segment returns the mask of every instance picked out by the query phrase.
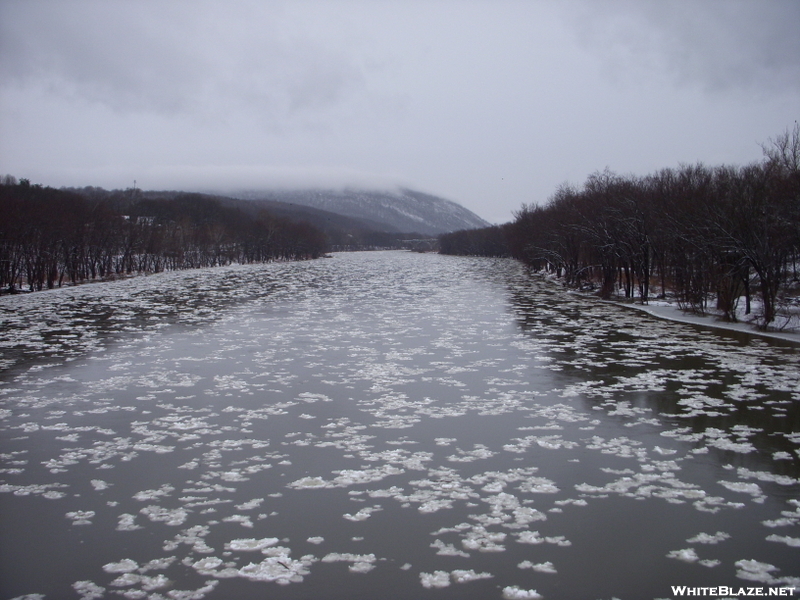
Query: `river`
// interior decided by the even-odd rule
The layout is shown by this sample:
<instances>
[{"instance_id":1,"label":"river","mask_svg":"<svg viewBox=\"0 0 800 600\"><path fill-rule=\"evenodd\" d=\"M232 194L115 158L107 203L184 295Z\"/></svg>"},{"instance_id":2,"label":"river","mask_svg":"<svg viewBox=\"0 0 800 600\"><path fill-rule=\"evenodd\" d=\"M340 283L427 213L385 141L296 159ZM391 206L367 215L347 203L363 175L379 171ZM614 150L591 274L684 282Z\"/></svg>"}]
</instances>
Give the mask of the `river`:
<instances>
[{"instance_id":1,"label":"river","mask_svg":"<svg viewBox=\"0 0 800 600\"><path fill-rule=\"evenodd\" d=\"M238 599L631 599L679 597L673 586L800 587L800 353L791 343L655 319L647 314L569 292L510 261L400 252L338 253L331 259L178 272L0 298L0 598Z\"/></svg>"}]
</instances>

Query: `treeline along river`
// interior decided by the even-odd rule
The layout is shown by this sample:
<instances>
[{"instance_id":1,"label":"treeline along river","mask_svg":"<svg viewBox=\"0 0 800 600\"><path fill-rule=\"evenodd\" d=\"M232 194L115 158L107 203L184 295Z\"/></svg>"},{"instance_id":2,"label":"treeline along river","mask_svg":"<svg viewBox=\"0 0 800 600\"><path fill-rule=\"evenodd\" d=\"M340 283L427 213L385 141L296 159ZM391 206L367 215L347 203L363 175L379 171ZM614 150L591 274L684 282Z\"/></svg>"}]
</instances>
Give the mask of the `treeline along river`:
<instances>
[{"instance_id":1,"label":"treeline along river","mask_svg":"<svg viewBox=\"0 0 800 600\"><path fill-rule=\"evenodd\" d=\"M234 266L177 272L0 298L2 359L0 379L0 598L252 599L465 598L673 598L672 586L800 586L799 358L796 345L745 334L713 331L671 322L567 291L526 271L514 260L392 252L337 254L331 260Z\"/></svg>"}]
</instances>

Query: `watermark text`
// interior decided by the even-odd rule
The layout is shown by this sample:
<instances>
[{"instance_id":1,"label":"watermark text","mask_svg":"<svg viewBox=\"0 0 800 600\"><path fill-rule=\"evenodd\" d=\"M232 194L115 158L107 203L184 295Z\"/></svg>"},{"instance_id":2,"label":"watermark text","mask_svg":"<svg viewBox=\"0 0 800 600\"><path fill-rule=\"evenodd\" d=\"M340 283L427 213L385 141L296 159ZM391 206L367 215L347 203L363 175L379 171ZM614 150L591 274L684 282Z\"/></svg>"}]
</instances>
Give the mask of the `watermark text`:
<instances>
[{"instance_id":1,"label":"watermark text","mask_svg":"<svg viewBox=\"0 0 800 600\"><path fill-rule=\"evenodd\" d=\"M671 586L673 596L690 597L724 597L729 598L752 597L790 597L795 596L795 590L799 588L789 587L736 587L728 586L706 587L676 586Z\"/></svg>"}]
</instances>

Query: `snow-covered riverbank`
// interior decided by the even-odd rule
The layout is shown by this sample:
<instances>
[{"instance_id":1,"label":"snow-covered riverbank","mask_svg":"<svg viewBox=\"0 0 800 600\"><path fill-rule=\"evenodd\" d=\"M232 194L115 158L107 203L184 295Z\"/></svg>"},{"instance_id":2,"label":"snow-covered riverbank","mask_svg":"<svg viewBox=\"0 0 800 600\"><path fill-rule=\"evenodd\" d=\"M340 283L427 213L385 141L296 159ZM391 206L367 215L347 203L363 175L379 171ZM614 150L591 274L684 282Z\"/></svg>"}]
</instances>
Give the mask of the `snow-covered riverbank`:
<instances>
[{"instance_id":1,"label":"snow-covered riverbank","mask_svg":"<svg viewBox=\"0 0 800 600\"><path fill-rule=\"evenodd\" d=\"M738 331L770 338L794 342L800 344L800 329L796 326L791 328L792 322L782 331L765 331L758 329L754 324L745 321L733 322L725 322L716 314L698 315L682 310L675 304L664 301L651 301L648 305L618 302L616 304L642 311L657 317L673 321L732 331Z\"/></svg>"}]
</instances>

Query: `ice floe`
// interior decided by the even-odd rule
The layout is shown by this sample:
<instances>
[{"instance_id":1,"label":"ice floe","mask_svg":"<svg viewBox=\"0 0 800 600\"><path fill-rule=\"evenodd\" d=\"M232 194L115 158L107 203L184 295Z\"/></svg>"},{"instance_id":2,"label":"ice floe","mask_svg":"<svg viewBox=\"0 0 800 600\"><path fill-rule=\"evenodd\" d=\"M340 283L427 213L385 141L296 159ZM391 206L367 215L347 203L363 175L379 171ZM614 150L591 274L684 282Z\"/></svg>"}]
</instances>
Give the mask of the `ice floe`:
<instances>
[{"instance_id":1,"label":"ice floe","mask_svg":"<svg viewBox=\"0 0 800 600\"><path fill-rule=\"evenodd\" d=\"M323 561L334 583L382 581L381 570L424 570L400 575L431 589L492 578L496 596L539 599L555 581L569 595L570 562L588 552L609 552L627 542L623 531L587 541L582 525L605 510L622 511L635 503L633 514L657 528L666 507L672 528L690 547L645 556L658 569L720 566L703 552L724 541L725 556L749 556L736 564L738 577L776 585L793 583L800 504L772 501L796 494L800 437L788 426L800 397L800 359L789 349L719 338L622 314L615 307L541 290L514 264L475 259L468 268L442 257L386 256L393 268L371 271L355 258L384 265L377 254L342 258L361 278L340 277L336 260L306 265L271 265L158 276L141 280L54 293L67 304L20 298L0 335L0 349L18 345L30 357L46 351L41 332L70 327L77 331L39 364L19 362L21 369L0 382L0 491L34 517L42 504L63 518L61 534L113 542L137 549L88 568L71 593L90 598L110 595L151 600L197 600L212 594L227 596L231 578L247 579L262 596L281 583L299 585ZM112 302L119 308L109 322L118 342L111 344L80 315ZM715 527L736 533L697 533L694 509L714 515ZM326 555L293 557L290 541L321 546ZM523 570L493 570L502 558ZM772 543L750 548L752 536ZM402 543L394 544L389 531L402 533Z\"/></svg>"},{"instance_id":2,"label":"ice floe","mask_svg":"<svg viewBox=\"0 0 800 600\"><path fill-rule=\"evenodd\" d=\"M507 586L503 588L503 598L507 600L538 600L544 598L535 590L526 590L514 585L512 586Z\"/></svg>"}]
</instances>

